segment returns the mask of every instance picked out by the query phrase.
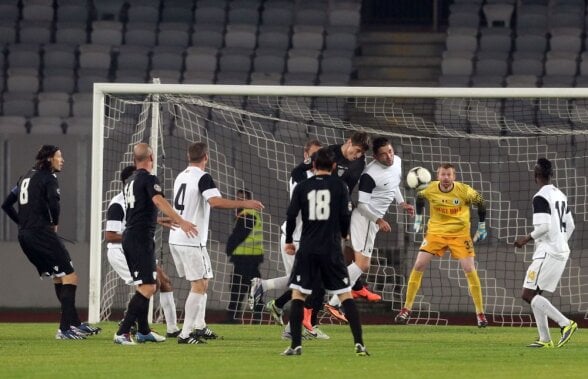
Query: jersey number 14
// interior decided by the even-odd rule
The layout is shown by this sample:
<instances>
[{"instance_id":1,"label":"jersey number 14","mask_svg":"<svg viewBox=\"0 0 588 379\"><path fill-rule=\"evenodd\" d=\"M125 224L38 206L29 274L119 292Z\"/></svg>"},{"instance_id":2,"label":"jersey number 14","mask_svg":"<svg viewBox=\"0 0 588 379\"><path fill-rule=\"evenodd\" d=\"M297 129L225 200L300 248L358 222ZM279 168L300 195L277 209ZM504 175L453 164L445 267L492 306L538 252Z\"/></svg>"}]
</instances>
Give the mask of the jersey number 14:
<instances>
[{"instance_id":1,"label":"jersey number 14","mask_svg":"<svg viewBox=\"0 0 588 379\"><path fill-rule=\"evenodd\" d=\"M307 198L309 203L309 214L308 219L314 221L321 221L328 220L330 215L330 207L331 195L329 190L313 190L307 194Z\"/></svg>"}]
</instances>

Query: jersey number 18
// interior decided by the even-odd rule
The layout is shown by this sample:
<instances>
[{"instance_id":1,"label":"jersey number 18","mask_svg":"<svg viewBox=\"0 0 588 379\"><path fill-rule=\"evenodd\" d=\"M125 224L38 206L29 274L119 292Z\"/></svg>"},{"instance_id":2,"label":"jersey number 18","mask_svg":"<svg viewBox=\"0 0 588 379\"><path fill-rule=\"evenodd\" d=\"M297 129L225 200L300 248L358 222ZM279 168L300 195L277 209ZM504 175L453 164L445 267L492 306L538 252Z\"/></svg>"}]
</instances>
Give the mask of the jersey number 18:
<instances>
[{"instance_id":1,"label":"jersey number 18","mask_svg":"<svg viewBox=\"0 0 588 379\"><path fill-rule=\"evenodd\" d=\"M309 220L318 221L328 220L330 213L330 205L331 195L329 190L313 190L307 194L307 198L309 202Z\"/></svg>"}]
</instances>

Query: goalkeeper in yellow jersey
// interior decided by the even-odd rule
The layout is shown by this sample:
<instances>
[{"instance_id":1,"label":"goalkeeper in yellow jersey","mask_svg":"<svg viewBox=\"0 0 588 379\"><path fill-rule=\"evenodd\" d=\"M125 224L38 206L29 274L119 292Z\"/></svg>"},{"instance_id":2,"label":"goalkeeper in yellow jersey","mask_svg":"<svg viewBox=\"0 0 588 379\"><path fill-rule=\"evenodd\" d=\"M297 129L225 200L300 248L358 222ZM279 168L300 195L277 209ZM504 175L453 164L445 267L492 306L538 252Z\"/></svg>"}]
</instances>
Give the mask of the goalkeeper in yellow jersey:
<instances>
[{"instance_id":1,"label":"goalkeeper in yellow jersey","mask_svg":"<svg viewBox=\"0 0 588 379\"><path fill-rule=\"evenodd\" d=\"M409 278L405 302L404 306L395 318L396 324L406 324L409 319L414 301L421 284L423 273L430 261L436 256L442 257L448 249L452 257L458 260L466 276L470 292L476 308L477 322L478 327L485 327L488 323L485 316L480 279L475 268L473 243L486 238L487 234L485 223L486 209L482 195L468 185L455 181L456 173L454 166L444 162L437 170L437 181L433 181L424 189L417 193L414 230L417 234L421 229L425 200L429 201L430 215L427 230ZM470 234L470 207L473 203L477 207L479 219L478 228L472 241Z\"/></svg>"}]
</instances>

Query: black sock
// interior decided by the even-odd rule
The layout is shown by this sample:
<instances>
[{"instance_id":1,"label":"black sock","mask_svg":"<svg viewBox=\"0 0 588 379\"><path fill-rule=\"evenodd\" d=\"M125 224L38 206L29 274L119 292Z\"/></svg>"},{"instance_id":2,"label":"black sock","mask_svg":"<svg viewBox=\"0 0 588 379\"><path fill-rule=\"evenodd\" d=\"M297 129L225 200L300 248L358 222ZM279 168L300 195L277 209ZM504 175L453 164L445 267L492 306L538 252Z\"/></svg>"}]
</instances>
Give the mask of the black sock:
<instances>
[{"instance_id":1,"label":"black sock","mask_svg":"<svg viewBox=\"0 0 588 379\"><path fill-rule=\"evenodd\" d=\"M302 336L301 337L302 329L303 311L304 301L297 299L293 299L291 303L290 312L290 326L292 339L291 346L292 348L296 348L297 346L301 346L301 342Z\"/></svg>"},{"instance_id":2,"label":"black sock","mask_svg":"<svg viewBox=\"0 0 588 379\"><path fill-rule=\"evenodd\" d=\"M63 284L61 283L54 283L54 287L56 296L59 301L61 301L61 293L63 286Z\"/></svg>"},{"instance_id":3,"label":"black sock","mask_svg":"<svg viewBox=\"0 0 588 379\"><path fill-rule=\"evenodd\" d=\"M323 308L324 297L326 293L322 287L313 289L313 292L311 298L310 306L312 309L311 322L313 326L318 325L318 312Z\"/></svg>"},{"instance_id":4,"label":"black sock","mask_svg":"<svg viewBox=\"0 0 588 379\"><path fill-rule=\"evenodd\" d=\"M357 291L361 290L364 286L363 282L362 281L359 277L352 288L353 291Z\"/></svg>"},{"instance_id":5,"label":"black sock","mask_svg":"<svg viewBox=\"0 0 588 379\"><path fill-rule=\"evenodd\" d=\"M60 329L63 331L68 330L72 326L79 326L81 322L80 321L77 311L75 307L75 299L77 286L72 284L63 284L60 291L61 311L62 312L60 324Z\"/></svg>"},{"instance_id":6,"label":"black sock","mask_svg":"<svg viewBox=\"0 0 588 379\"><path fill-rule=\"evenodd\" d=\"M280 297L275 300L275 304L278 308L283 309L287 302L289 302L292 298L292 291L290 288L289 290L285 291Z\"/></svg>"},{"instance_id":7,"label":"black sock","mask_svg":"<svg viewBox=\"0 0 588 379\"><path fill-rule=\"evenodd\" d=\"M125 316L118 329L117 335L128 334L130 331L132 325L137 321L144 317L146 321L148 312L149 304L149 299L144 297L143 295L136 291L134 295L129 302ZM140 329L139 332L142 333L146 331ZM145 334L149 333L148 330Z\"/></svg>"},{"instance_id":8,"label":"black sock","mask_svg":"<svg viewBox=\"0 0 588 379\"><path fill-rule=\"evenodd\" d=\"M362 329L359 317L359 313L356 306L354 299L346 299L342 304L343 308L351 330L354 339L354 343L358 343L363 345Z\"/></svg>"}]
</instances>

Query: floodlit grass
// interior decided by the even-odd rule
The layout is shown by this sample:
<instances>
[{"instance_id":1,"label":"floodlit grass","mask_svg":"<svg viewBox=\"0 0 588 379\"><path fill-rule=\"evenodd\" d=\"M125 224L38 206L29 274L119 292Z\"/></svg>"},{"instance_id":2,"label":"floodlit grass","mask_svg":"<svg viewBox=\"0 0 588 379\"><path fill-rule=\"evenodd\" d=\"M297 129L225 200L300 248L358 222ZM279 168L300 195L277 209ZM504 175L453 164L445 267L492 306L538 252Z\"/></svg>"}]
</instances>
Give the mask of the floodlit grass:
<instances>
[{"instance_id":1,"label":"floodlit grass","mask_svg":"<svg viewBox=\"0 0 588 379\"><path fill-rule=\"evenodd\" d=\"M134 346L121 346L112 344L112 336L116 329L116 323L102 323L103 332L84 341L54 340L57 324L0 324L0 378L7 378L200 378L253 378L257 379L350 378L366 379L385 378L464 378L585 378L588 374L588 334L580 329L566 346L560 349L532 349L524 347L536 337L536 328L492 327L487 328L440 326L364 326L364 338L371 357L355 357L350 331L347 326L323 325L323 330L331 336L330 340L303 341L303 356L284 357L279 355L290 343L280 339L281 327L275 326L209 325L225 339L211 341L205 345L179 345L173 339L160 344L149 344ZM559 339L559 330L551 329L554 340ZM163 331L164 327L156 324L155 329Z\"/></svg>"}]
</instances>

